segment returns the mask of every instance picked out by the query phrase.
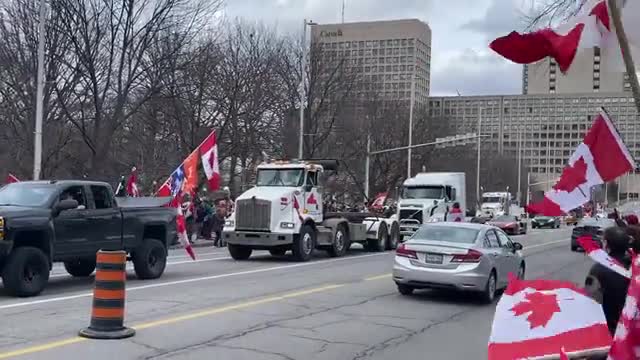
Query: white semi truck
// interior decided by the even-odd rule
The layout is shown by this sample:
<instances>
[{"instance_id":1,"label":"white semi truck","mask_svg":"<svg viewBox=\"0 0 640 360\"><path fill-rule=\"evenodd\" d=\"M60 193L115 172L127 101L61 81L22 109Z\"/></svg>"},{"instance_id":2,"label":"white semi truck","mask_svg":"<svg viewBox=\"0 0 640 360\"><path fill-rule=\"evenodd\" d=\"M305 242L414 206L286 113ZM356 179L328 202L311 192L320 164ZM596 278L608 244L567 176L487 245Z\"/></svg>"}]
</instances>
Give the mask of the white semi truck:
<instances>
[{"instance_id":1,"label":"white semi truck","mask_svg":"<svg viewBox=\"0 0 640 360\"><path fill-rule=\"evenodd\" d=\"M402 187L398 203L398 218L402 240L412 236L421 225L430 221L444 221L449 210L454 203L458 202L463 213L466 209L466 182L465 173L455 172L433 172L431 173L419 173L415 177L405 180Z\"/></svg>"},{"instance_id":2,"label":"white semi truck","mask_svg":"<svg viewBox=\"0 0 640 360\"><path fill-rule=\"evenodd\" d=\"M481 198L480 209L476 215L482 217L494 217L503 215L508 214L511 206L511 201L512 197L511 193L507 192L483 192Z\"/></svg>"},{"instance_id":3,"label":"white semi truck","mask_svg":"<svg viewBox=\"0 0 640 360\"><path fill-rule=\"evenodd\" d=\"M337 161L280 161L263 163L257 167L257 185L242 194L236 200L234 212L226 222L223 231L223 236L226 242L231 256L237 260L247 260L254 250L268 250L273 256L281 256L290 250L297 261L306 261L310 259L314 249L326 250L330 255L336 257L344 255L352 243L360 243L372 251L394 250L400 238L400 230L397 220L378 217L372 214L362 213L329 213L323 210L323 171L337 170Z\"/></svg>"}]
</instances>

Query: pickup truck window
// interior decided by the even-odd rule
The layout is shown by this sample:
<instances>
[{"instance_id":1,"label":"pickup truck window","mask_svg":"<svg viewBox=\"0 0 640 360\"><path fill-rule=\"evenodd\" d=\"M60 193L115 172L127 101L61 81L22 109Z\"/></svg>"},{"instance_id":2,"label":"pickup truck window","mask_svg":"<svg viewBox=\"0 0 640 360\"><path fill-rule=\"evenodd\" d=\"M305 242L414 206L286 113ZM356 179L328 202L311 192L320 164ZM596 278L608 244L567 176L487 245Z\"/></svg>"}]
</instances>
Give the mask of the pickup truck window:
<instances>
[{"instance_id":1,"label":"pickup truck window","mask_svg":"<svg viewBox=\"0 0 640 360\"><path fill-rule=\"evenodd\" d=\"M41 207L47 204L52 197L55 191L55 187L48 184L35 184L16 183L10 184L0 188L0 206L12 206L35 207Z\"/></svg>"},{"instance_id":2,"label":"pickup truck window","mask_svg":"<svg viewBox=\"0 0 640 360\"><path fill-rule=\"evenodd\" d=\"M113 208L113 205L111 195L107 188L103 186L91 186L90 188L94 199L96 209L108 209Z\"/></svg>"},{"instance_id":3,"label":"pickup truck window","mask_svg":"<svg viewBox=\"0 0 640 360\"><path fill-rule=\"evenodd\" d=\"M78 201L78 209L87 209L87 204L86 195L83 186L72 186L63 191L60 196L60 200L71 199Z\"/></svg>"}]
</instances>

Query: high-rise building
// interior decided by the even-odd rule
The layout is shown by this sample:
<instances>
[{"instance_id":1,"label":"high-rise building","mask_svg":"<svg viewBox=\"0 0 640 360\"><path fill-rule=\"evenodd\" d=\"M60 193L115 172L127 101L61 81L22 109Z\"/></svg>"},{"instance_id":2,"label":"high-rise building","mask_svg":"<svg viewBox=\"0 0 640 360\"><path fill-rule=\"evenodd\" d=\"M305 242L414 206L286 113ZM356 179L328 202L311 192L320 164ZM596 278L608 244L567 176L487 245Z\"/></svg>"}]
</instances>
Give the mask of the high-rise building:
<instances>
[{"instance_id":1,"label":"high-rise building","mask_svg":"<svg viewBox=\"0 0 640 360\"><path fill-rule=\"evenodd\" d=\"M606 63L606 58L601 57L600 48L582 50L577 54L567 74L562 74L556 62L550 58L523 67L523 94L570 94L590 92L599 93L631 92L629 79L625 72L614 70L615 66Z\"/></svg>"},{"instance_id":2,"label":"high-rise building","mask_svg":"<svg viewBox=\"0 0 640 360\"><path fill-rule=\"evenodd\" d=\"M602 107L607 110L634 158L640 158L640 130L638 114L631 93L614 93L513 95L507 96L477 96L429 97L429 111L431 116L440 117L451 124L455 133L460 134L477 131L478 118L481 113L481 126L480 133L487 136L482 141L495 150L504 154L516 157L520 154L529 171L531 178L532 190L539 191L548 190L560 174L566 163L581 141ZM640 175L633 175L620 181L620 191L632 198L637 198L640 193Z\"/></svg>"},{"instance_id":3,"label":"high-rise building","mask_svg":"<svg viewBox=\"0 0 640 360\"><path fill-rule=\"evenodd\" d=\"M415 91L415 98L416 104L426 104L430 88L431 40L431 30L427 24L416 19L316 25L312 27L311 36L312 46L316 46L324 52L345 60L346 64L362 75L363 84L377 87L374 90L385 99L410 100L412 87Z\"/></svg>"}]
</instances>

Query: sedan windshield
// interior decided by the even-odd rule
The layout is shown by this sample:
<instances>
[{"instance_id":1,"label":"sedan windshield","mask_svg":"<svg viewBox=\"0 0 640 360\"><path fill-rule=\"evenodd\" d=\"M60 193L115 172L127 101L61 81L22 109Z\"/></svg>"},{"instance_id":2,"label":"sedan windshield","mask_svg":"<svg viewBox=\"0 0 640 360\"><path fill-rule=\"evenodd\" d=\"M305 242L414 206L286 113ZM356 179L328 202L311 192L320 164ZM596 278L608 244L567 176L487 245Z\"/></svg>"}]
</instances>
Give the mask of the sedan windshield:
<instances>
[{"instance_id":1,"label":"sedan windshield","mask_svg":"<svg viewBox=\"0 0 640 360\"><path fill-rule=\"evenodd\" d=\"M401 197L404 199L441 199L445 198L445 191L444 187L440 186L412 186L408 187L403 187Z\"/></svg>"},{"instance_id":2,"label":"sedan windshield","mask_svg":"<svg viewBox=\"0 0 640 360\"><path fill-rule=\"evenodd\" d=\"M299 187L303 185L304 177L303 169L262 169L258 171L257 182L257 186L270 186L293 187Z\"/></svg>"},{"instance_id":3,"label":"sedan windshield","mask_svg":"<svg viewBox=\"0 0 640 360\"><path fill-rule=\"evenodd\" d=\"M41 207L46 204L54 193L56 189L54 185L46 184L15 183L13 184L9 184L1 188L0 189L0 206L12 206L35 207Z\"/></svg>"},{"instance_id":4,"label":"sedan windshield","mask_svg":"<svg viewBox=\"0 0 640 360\"><path fill-rule=\"evenodd\" d=\"M460 243L471 244L475 242L478 235L479 230L459 227L452 226L432 225L425 225L418 230L412 239L419 240L438 241L456 243Z\"/></svg>"}]
</instances>

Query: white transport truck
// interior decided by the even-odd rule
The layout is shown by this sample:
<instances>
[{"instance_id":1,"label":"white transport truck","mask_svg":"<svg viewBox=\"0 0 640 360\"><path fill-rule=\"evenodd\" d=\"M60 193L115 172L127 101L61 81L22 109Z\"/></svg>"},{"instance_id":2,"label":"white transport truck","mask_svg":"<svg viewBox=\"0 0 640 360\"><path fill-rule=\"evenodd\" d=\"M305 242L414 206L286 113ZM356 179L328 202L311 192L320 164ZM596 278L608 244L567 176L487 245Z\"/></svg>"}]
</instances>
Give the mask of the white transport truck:
<instances>
[{"instance_id":1,"label":"white transport truck","mask_svg":"<svg viewBox=\"0 0 640 360\"><path fill-rule=\"evenodd\" d=\"M511 206L511 202L512 196L509 192L483 192L481 198L480 210L477 212L477 216L484 217L494 217L503 215L508 214Z\"/></svg>"},{"instance_id":2,"label":"white transport truck","mask_svg":"<svg viewBox=\"0 0 640 360\"><path fill-rule=\"evenodd\" d=\"M314 249L326 250L330 255L336 257L343 256L353 243L361 243L371 251L381 251L395 249L400 237L399 223L394 219L388 219L365 213L329 213L323 210L323 172L337 170L337 161L321 160L311 161L280 161L264 163L257 167L257 185L242 194L236 200L234 213L227 219L223 231L223 236L226 242L231 256L237 260L247 260L251 255L253 250L268 250L273 256L281 256L290 250L297 261L306 261L310 259Z\"/></svg>"},{"instance_id":3,"label":"white transport truck","mask_svg":"<svg viewBox=\"0 0 640 360\"><path fill-rule=\"evenodd\" d=\"M415 177L405 180L402 187L398 204L398 218L401 234L403 240L411 236L423 224L430 221L443 221L452 205L457 202L464 213L466 209L466 182L465 173L453 172L433 172L429 173L419 173Z\"/></svg>"}]
</instances>

